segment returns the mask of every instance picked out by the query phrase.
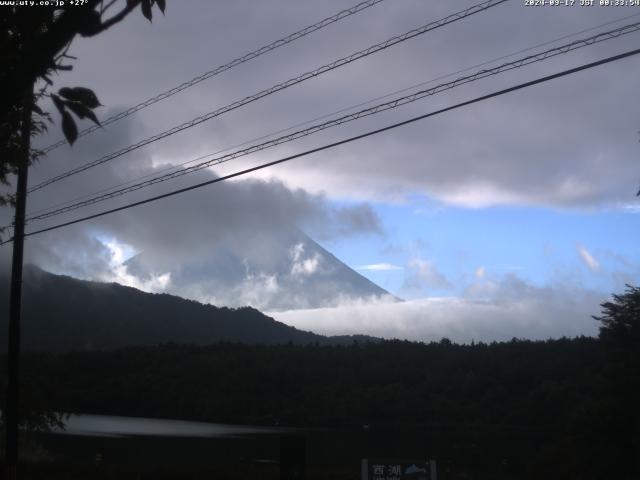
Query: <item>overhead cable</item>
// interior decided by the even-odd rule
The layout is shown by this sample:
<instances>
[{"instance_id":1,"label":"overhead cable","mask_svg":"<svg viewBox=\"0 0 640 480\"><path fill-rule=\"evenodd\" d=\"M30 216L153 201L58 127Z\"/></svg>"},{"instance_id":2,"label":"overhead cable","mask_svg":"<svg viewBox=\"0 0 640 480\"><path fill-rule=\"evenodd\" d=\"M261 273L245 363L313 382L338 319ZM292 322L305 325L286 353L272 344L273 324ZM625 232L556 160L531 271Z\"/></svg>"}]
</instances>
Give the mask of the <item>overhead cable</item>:
<instances>
[{"instance_id":1,"label":"overhead cable","mask_svg":"<svg viewBox=\"0 0 640 480\"><path fill-rule=\"evenodd\" d=\"M25 234L25 237L31 236L69 226L142 205L197 189L283 163L295 159L342 145L387 131L453 110L526 88L568 75L592 68L635 55L640 54L640 49L636 49L563 71L526 82L463 102L384 127L296 154L292 155L207 181L142 200L87 216L30 232ZM8 239L0 244L3 245L12 241L14 239Z\"/></svg>"},{"instance_id":2,"label":"overhead cable","mask_svg":"<svg viewBox=\"0 0 640 480\"><path fill-rule=\"evenodd\" d=\"M569 38L635 17L640 17L640 13L636 13L590 27L522 49L449 73L379 96L313 118L248 140L218 150L180 163L167 166L114 185L42 208L31 211L27 214L32 217L42 212L48 211L77 202L81 200L114 190L166 172L178 170L187 165L258 141L263 140L330 117L342 113L415 89L456 75L512 57L519 54L529 52L541 47L553 44L565 39Z\"/></svg>"},{"instance_id":3,"label":"overhead cable","mask_svg":"<svg viewBox=\"0 0 640 480\"><path fill-rule=\"evenodd\" d=\"M367 0L339 12L312 25L306 27L246 54L231 61L199 75L181 84L109 117L100 123L103 127L129 116L149 106L166 99L203 81L260 56L308 35L325 27L380 3L385 0ZM45 154L68 143L63 139L42 149ZM80 131L77 137L81 137L100 129L99 125L93 125Z\"/></svg>"},{"instance_id":4,"label":"overhead cable","mask_svg":"<svg viewBox=\"0 0 640 480\"><path fill-rule=\"evenodd\" d=\"M110 199L188 174L272 147L310 135L326 129L385 111L393 109L465 84L548 59L580 48L616 38L629 33L640 31L640 21L616 29L579 40L509 62L493 68L481 70L471 75L466 76L383 103L352 113L258 144L175 171L171 172L125 187L105 193L65 206L27 217L28 222L42 220Z\"/></svg>"},{"instance_id":5,"label":"overhead cable","mask_svg":"<svg viewBox=\"0 0 640 480\"><path fill-rule=\"evenodd\" d=\"M27 193L32 193L49 185L114 159L152 143L212 119L223 114L265 97L363 58L415 37L494 7L510 0L488 0L446 17L393 37L387 40L341 58L330 63L249 96L169 129L85 164L48 179L30 188Z\"/></svg>"}]
</instances>

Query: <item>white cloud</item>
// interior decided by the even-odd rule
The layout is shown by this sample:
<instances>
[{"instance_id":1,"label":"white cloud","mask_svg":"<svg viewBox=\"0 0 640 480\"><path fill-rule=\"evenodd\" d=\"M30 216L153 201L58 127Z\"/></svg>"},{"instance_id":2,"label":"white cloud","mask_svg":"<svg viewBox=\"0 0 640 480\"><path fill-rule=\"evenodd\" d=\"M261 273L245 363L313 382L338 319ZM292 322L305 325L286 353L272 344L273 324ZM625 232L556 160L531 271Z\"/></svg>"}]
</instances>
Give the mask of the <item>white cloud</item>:
<instances>
[{"instance_id":1,"label":"white cloud","mask_svg":"<svg viewBox=\"0 0 640 480\"><path fill-rule=\"evenodd\" d=\"M419 257L411 257L407 263L406 275L402 289L409 292L414 291L422 291L425 289L448 289L453 287L444 274L442 274L432 262L423 259Z\"/></svg>"},{"instance_id":2,"label":"white cloud","mask_svg":"<svg viewBox=\"0 0 640 480\"><path fill-rule=\"evenodd\" d=\"M292 259L291 275L296 276L309 276L315 273L318 269L321 261L321 255L316 251L312 257L304 259L302 257L304 253L304 246L302 243L298 243L290 249L290 256Z\"/></svg>"},{"instance_id":3,"label":"white cloud","mask_svg":"<svg viewBox=\"0 0 640 480\"><path fill-rule=\"evenodd\" d=\"M248 306L261 309L276 297L288 293L283 291L278 275L261 272L247 272L242 281L230 287L213 285L207 283L191 284L179 287L179 296L214 305L235 307Z\"/></svg>"},{"instance_id":4,"label":"white cloud","mask_svg":"<svg viewBox=\"0 0 640 480\"><path fill-rule=\"evenodd\" d=\"M511 192L497 185L493 185L487 182L482 183L474 182L460 187L450 186L447 190L437 193L436 197L446 204L469 208L484 208L499 205L520 205L528 203L526 197L515 192Z\"/></svg>"},{"instance_id":5,"label":"white cloud","mask_svg":"<svg viewBox=\"0 0 640 480\"><path fill-rule=\"evenodd\" d=\"M361 265L356 267L357 270L370 271L384 271L403 270L403 267L395 265L388 263L378 263L374 264Z\"/></svg>"},{"instance_id":6,"label":"white cloud","mask_svg":"<svg viewBox=\"0 0 640 480\"><path fill-rule=\"evenodd\" d=\"M262 304L262 296L270 297L279 291L280 287L278 281L277 275L274 274L270 275L263 273L253 274L246 277L245 281L241 285L240 299L244 299L241 301L250 305Z\"/></svg>"},{"instance_id":7,"label":"white cloud","mask_svg":"<svg viewBox=\"0 0 640 480\"><path fill-rule=\"evenodd\" d=\"M117 283L144 291L154 293L166 292L171 286L171 272L154 273L145 278L140 278L129 271L127 265L123 263L134 255L134 249L129 245L119 242L115 238L103 239L81 235L75 238L46 245L44 248L32 243L32 255L31 260L44 269L53 273L69 275L82 279Z\"/></svg>"},{"instance_id":8,"label":"white cloud","mask_svg":"<svg viewBox=\"0 0 640 480\"><path fill-rule=\"evenodd\" d=\"M304 244L302 243L297 243L290 248L290 250L289 254L293 262L297 262L300 258L304 252Z\"/></svg>"},{"instance_id":9,"label":"white cloud","mask_svg":"<svg viewBox=\"0 0 640 480\"><path fill-rule=\"evenodd\" d=\"M111 265L115 267L121 265L131 257L135 256L136 252L133 247L124 243L119 242L115 239L103 240L99 239L102 243L111 253Z\"/></svg>"},{"instance_id":10,"label":"white cloud","mask_svg":"<svg viewBox=\"0 0 640 480\"><path fill-rule=\"evenodd\" d=\"M281 312L271 314L278 320L298 328L328 335L365 334L386 338L396 338L420 341L437 341L444 337L460 343L475 341L499 341L513 338L544 339L564 336L597 335L597 322L590 317L600 311L599 304L606 299L607 295L587 290L571 288L562 285L543 287L536 287L513 275L509 275L500 281L494 282L487 288L477 288L462 297L445 297L421 299L394 303L379 299L366 302L346 303L338 307ZM473 293L482 293L482 298L475 297Z\"/></svg>"},{"instance_id":11,"label":"white cloud","mask_svg":"<svg viewBox=\"0 0 640 480\"><path fill-rule=\"evenodd\" d=\"M117 283L151 293L160 293L165 292L170 286L171 280L171 276L170 272L153 275L146 279L141 279L129 273L126 265L116 265L110 271L98 276L100 281Z\"/></svg>"},{"instance_id":12,"label":"white cloud","mask_svg":"<svg viewBox=\"0 0 640 480\"><path fill-rule=\"evenodd\" d=\"M479 266L475 271L475 276L480 279L485 277L486 273L485 267L483 266Z\"/></svg>"},{"instance_id":13,"label":"white cloud","mask_svg":"<svg viewBox=\"0 0 640 480\"><path fill-rule=\"evenodd\" d=\"M320 256L316 253L312 258L308 258L302 261L294 263L291 270L292 275L300 275L307 276L311 275L316 272L320 263Z\"/></svg>"},{"instance_id":14,"label":"white cloud","mask_svg":"<svg viewBox=\"0 0 640 480\"><path fill-rule=\"evenodd\" d=\"M601 267L597 259L582 245L578 245L577 248L580 257L584 264L593 272L599 272Z\"/></svg>"},{"instance_id":15,"label":"white cloud","mask_svg":"<svg viewBox=\"0 0 640 480\"><path fill-rule=\"evenodd\" d=\"M623 208L626 212L634 214L640 214L640 204L627 204L623 206Z\"/></svg>"}]
</instances>

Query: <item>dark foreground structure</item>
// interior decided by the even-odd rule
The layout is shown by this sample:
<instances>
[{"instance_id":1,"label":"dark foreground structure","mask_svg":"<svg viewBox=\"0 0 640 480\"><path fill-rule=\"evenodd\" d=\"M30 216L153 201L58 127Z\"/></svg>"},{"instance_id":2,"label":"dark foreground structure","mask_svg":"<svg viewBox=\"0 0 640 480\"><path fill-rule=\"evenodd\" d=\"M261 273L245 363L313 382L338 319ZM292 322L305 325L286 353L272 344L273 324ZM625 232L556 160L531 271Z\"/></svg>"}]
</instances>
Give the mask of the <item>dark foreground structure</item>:
<instances>
[{"instance_id":1,"label":"dark foreground structure","mask_svg":"<svg viewBox=\"0 0 640 480\"><path fill-rule=\"evenodd\" d=\"M439 479L637 479L638 435L636 350L612 345L607 339L581 338L538 342L514 340L506 343L456 345L446 340L430 344L390 341L347 346L218 344L206 347L178 345L128 348L115 351L29 354L24 357L25 385L25 416L38 419L40 411L56 411L193 420L217 423L289 427L286 432L304 440L304 478L360 478L361 458L436 458ZM231 438L125 437L83 437L45 433L30 435L30 442L39 448L40 461L26 464L26 478L279 478L281 429L269 434Z\"/></svg>"}]
</instances>

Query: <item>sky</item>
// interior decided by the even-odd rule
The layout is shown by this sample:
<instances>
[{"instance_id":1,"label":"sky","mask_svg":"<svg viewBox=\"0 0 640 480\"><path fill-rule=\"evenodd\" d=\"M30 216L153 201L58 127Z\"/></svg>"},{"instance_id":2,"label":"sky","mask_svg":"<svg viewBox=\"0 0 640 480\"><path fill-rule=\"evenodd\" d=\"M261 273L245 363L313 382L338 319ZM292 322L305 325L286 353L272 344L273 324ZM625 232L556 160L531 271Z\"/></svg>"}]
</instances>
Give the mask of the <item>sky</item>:
<instances>
[{"instance_id":1,"label":"sky","mask_svg":"<svg viewBox=\"0 0 640 480\"><path fill-rule=\"evenodd\" d=\"M415 123L189 193L30 238L26 247L27 259L51 271L90 279L117 281L150 291L172 291L170 270L146 279L136 278L121 263L138 252L198 264L223 238L249 254L271 256L262 237L295 225L346 264L405 302L363 299L320 308L269 312L278 320L323 334L359 333L426 341L447 337L459 342L597 334L598 304L640 279L639 220L640 155L639 56L635 56L428 118ZM403 94L409 93L640 20L639 7L525 6L524 1L512 0L304 82L29 195L29 213L124 182L318 118L356 110ZM216 2L194 0L184 4L170 1L164 18L157 11L151 24L137 11L102 36L75 40L70 49L75 69L55 77L55 86L91 86L101 100L99 119L111 115L356 3L352 1L301 2L292 0ZM388 0L206 81L49 154L29 171L32 185L339 58L474 5L471 1ZM376 129L543 76L639 47L640 33L633 33L515 70L463 85L402 107L343 125L104 203L30 225L28 231L128 203ZM46 146L60 137L58 123L36 144Z\"/></svg>"}]
</instances>

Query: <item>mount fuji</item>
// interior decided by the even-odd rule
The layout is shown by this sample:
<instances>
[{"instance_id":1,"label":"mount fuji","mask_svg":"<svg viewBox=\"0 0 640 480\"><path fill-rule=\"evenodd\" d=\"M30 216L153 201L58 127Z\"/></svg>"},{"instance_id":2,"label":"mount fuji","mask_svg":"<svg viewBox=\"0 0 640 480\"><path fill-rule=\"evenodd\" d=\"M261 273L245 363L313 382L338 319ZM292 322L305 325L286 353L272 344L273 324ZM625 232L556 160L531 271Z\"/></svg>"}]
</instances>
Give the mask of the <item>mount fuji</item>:
<instances>
[{"instance_id":1,"label":"mount fuji","mask_svg":"<svg viewBox=\"0 0 640 480\"><path fill-rule=\"evenodd\" d=\"M383 298L398 300L385 290L350 268L299 229L291 228L274 233L257 231L250 239L234 237L226 240L218 240L207 255L192 259L188 255L180 257L142 252L125 262L126 272L143 282L152 282L162 278L163 292L219 306L239 307L248 305L263 311L277 311L337 306L341 303Z\"/></svg>"}]
</instances>

